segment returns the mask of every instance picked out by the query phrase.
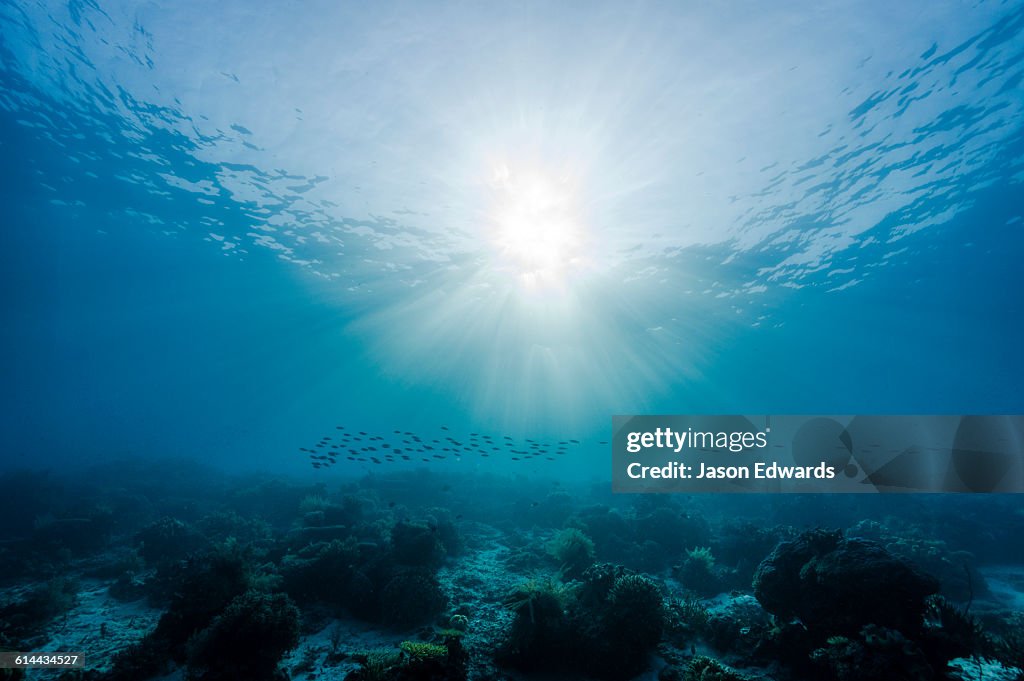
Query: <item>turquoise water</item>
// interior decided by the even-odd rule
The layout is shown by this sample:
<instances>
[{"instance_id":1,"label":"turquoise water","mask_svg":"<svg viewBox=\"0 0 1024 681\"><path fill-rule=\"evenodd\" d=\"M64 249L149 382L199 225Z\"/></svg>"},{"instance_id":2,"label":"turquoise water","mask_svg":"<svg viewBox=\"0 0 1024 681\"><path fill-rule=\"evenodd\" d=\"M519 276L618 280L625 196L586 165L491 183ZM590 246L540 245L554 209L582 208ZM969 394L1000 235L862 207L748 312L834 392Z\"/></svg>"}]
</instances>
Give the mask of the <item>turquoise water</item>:
<instances>
[{"instance_id":1,"label":"turquoise water","mask_svg":"<svg viewBox=\"0 0 1024 681\"><path fill-rule=\"evenodd\" d=\"M606 476L610 415L624 413L1019 413L1022 409L1022 143L1024 8L1020 3L861 3L685 6L572 3L462 6L391 3L355 8L317 2L291 10L270 5L4 2L0 7L0 186L4 207L0 269L4 304L2 446L4 464L36 466L132 457L192 456L224 466L304 474L309 466L298 450L344 422L372 431L469 432L583 442L569 457L522 465L600 480ZM502 470L511 460L459 464Z\"/></svg>"},{"instance_id":2,"label":"turquoise water","mask_svg":"<svg viewBox=\"0 0 1024 681\"><path fill-rule=\"evenodd\" d=\"M0 672L2 678L146 679L604 679L759 678L779 681L974 678L1019 678L1024 667L1024 515L1014 494L612 494L610 441L613 414L1019 414L1024 412L1024 191L1024 2L374 2L370 3L0 1L0 666L6 651L82 652L84 672ZM951 474L972 453L982 418L957 431ZM850 436L818 421L803 451L830 433L852 453ZM974 481L1010 462L987 451ZM890 451L921 461L908 433ZM886 423L866 418L869 446Z\"/></svg>"}]
</instances>

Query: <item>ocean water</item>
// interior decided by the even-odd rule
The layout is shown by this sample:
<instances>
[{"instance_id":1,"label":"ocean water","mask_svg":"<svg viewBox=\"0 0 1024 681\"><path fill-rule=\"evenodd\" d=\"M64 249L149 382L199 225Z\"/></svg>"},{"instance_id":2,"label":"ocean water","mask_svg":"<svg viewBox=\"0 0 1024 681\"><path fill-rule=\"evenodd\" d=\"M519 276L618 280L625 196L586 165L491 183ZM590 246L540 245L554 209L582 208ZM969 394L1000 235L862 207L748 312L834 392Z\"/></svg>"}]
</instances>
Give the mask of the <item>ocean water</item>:
<instances>
[{"instance_id":1,"label":"ocean water","mask_svg":"<svg viewBox=\"0 0 1024 681\"><path fill-rule=\"evenodd\" d=\"M582 554L656 579L666 604L694 592L682 568L707 546L716 557L714 586L697 594L713 612L746 598L781 627L792 613L772 610L750 579L774 547L815 526L866 538L938 577L951 603L982 618L996 648L968 644L958 656L989 660L1011 679L1010 634L1019 623L1024 555L1015 545L1024 520L1014 496L613 496L610 491L611 416L620 414L1017 414L1024 412L1024 269L1024 4L1019 2L633 3L138 3L1 1L0 6L0 364L1 604L0 648L62 644L86 652L97 679L176 606L161 592L176 561L214 550L232 537L256 552L270 592L287 594L302 610L301 640L281 665L295 678L345 678L357 662L325 662L324 650L393 648L423 623L296 586L293 564L337 538L364 546L354 569L380 594L391 581L367 567L399 559L402 524L459 535L436 565L415 564L439 582L443 600L425 619L466 616L470 677L601 674L491 654L526 615L507 594L529 577L588 584L551 546L568 527L584 533ZM609 677L682 673L698 651L763 678L862 678L811 656L823 640L773 644L771 656L729 646L693 627L634 648L653 660L608 672ZM225 671L175 642L161 674L190 667L203 678L271 677L273 670ZM68 599L33 620L19 607L33 590L66 578ZM933 678L929 642L871 615L924 650L927 666L901 660L906 678ZM180 548L146 558L146 529L162 528ZM858 655L895 668L879 638L863 634ZM764 544L739 547L740 526L765 536ZM551 660L553 648L539 645L526 658ZM234 512L230 531L210 518ZM424 679L456 673L414 669Z\"/></svg>"}]
</instances>

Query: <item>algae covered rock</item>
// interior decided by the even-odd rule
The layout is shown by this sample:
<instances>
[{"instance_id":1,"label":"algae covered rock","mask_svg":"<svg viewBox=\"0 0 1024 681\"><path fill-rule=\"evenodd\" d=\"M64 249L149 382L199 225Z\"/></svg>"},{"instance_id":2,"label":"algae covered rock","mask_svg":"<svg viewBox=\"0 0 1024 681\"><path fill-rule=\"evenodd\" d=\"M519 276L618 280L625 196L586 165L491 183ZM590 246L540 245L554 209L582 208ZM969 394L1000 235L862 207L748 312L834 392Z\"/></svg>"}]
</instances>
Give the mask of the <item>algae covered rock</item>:
<instances>
[{"instance_id":1,"label":"algae covered rock","mask_svg":"<svg viewBox=\"0 0 1024 681\"><path fill-rule=\"evenodd\" d=\"M808 531L793 540L779 544L757 569L754 580L755 596L765 609L778 617L789 620L799 619L808 630L819 635L857 635L865 625L874 624L912 636L921 630L927 597L937 592L940 587L936 579L919 571L875 542L844 538L841 532Z\"/></svg>"},{"instance_id":2,"label":"algae covered rock","mask_svg":"<svg viewBox=\"0 0 1024 681\"><path fill-rule=\"evenodd\" d=\"M295 647L299 641L299 610L285 594L270 594L250 591L235 598L220 615L213 620L209 627L194 638L189 647L189 678L198 681L214 681L243 678L254 680L275 678L278 663L285 652Z\"/></svg>"},{"instance_id":3,"label":"algae covered rock","mask_svg":"<svg viewBox=\"0 0 1024 681\"><path fill-rule=\"evenodd\" d=\"M612 564L596 564L585 571L580 582L563 585L550 581L523 584L505 599L505 606L516 614L508 637L495 657L499 664L530 672L541 671L588 675L592 677L616 681L632 678L647 668L650 653L661 640L665 612L660 585L650 578Z\"/></svg>"}]
</instances>

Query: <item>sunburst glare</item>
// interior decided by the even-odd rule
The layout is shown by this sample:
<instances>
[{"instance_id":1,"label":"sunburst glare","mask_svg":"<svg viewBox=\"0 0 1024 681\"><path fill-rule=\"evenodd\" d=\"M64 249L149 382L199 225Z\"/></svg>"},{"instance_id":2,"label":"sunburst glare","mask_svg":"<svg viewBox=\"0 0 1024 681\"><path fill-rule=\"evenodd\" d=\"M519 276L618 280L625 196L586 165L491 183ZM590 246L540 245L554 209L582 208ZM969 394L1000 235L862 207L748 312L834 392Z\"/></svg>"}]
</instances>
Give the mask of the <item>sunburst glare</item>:
<instances>
[{"instance_id":1,"label":"sunburst glare","mask_svg":"<svg viewBox=\"0 0 1024 681\"><path fill-rule=\"evenodd\" d=\"M583 252L585 232L577 183L566 172L558 176L538 170L512 170L504 163L495 169L491 183L492 196L492 213L489 217L491 233L491 245L494 252L496 269L513 274L527 290L553 291L566 286L572 274L584 264Z\"/></svg>"}]
</instances>

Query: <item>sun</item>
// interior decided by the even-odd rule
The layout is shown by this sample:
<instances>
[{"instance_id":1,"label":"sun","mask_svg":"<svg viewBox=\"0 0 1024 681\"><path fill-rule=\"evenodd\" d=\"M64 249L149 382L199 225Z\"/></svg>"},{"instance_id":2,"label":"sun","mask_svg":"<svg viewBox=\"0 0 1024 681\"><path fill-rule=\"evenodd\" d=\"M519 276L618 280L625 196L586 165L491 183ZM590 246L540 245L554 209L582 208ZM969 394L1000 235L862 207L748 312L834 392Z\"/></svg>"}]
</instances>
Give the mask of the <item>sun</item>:
<instances>
[{"instance_id":1,"label":"sun","mask_svg":"<svg viewBox=\"0 0 1024 681\"><path fill-rule=\"evenodd\" d=\"M538 171L511 172L507 166L499 166L494 175L492 186L495 195L492 216L494 246L504 267L516 273L527 286L562 282L579 260L582 243L582 231L575 185L568 176L559 177Z\"/></svg>"}]
</instances>

